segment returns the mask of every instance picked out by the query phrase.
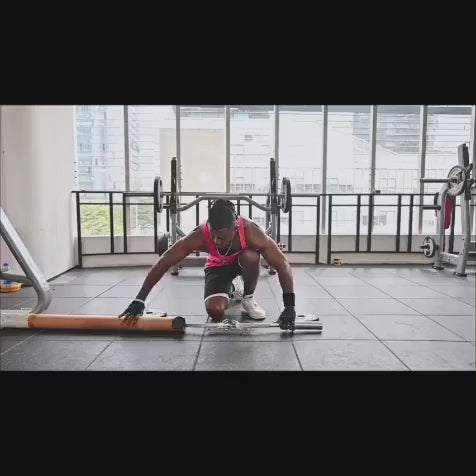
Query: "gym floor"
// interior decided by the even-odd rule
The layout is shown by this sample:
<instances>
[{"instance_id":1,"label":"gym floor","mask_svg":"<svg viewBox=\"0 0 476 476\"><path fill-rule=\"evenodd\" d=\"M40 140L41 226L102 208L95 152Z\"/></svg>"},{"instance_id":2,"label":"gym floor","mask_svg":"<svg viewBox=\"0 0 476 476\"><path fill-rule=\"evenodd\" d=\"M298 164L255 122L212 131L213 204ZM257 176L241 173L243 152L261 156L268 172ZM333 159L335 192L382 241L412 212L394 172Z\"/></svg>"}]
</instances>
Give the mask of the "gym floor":
<instances>
[{"instance_id":1,"label":"gym floor","mask_svg":"<svg viewBox=\"0 0 476 476\"><path fill-rule=\"evenodd\" d=\"M325 266L293 265L297 313L316 313L324 326L322 334L299 330L291 337L277 329L258 329L248 336L208 335L202 328L187 328L184 335L130 331L83 331L19 329L2 329L1 334L1 370L92 370L115 371L128 370L191 371L236 370L245 371L354 370L358 371L455 370L475 370L476 337L475 326L476 277L474 268L469 268L466 279L453 276L451 267L439 272L430 266ZM52 281L53 300L46 312L65 314L120 314L139 290L149 267L129 268L73 269ZM152 293L153 298L148 308L184 316L188 323L203 323L207 321L203 301L203 269L187 267L181 270L179 276L165 275ZM283 308L278 276L270 276L263 268L256 292L257 300L267 312L267 321L275 321ZM18 292L1 295L1 309L32 308L37 303L34 288L24 288ZM240 304L234 304L227 311L227 315L243 321L247 320Z\"/></svg>"}]
</instances>

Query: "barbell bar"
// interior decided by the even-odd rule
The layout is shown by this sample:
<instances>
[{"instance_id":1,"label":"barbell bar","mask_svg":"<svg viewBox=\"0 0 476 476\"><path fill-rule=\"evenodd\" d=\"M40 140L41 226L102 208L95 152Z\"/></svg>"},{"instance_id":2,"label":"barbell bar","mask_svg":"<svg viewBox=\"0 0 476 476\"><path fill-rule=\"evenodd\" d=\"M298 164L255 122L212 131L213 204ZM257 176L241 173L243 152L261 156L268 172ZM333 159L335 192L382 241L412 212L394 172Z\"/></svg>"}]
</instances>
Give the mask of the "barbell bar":
<instances>
[{"instance_id":1,"label":"barbell bar","mask_svg":"<svg viewBox=\"0 0 476 476\"><path fill-rule=\"evenodd\" d=\"M198 203L204 200L215 200L220 198L230 200L238 200L247 202L266 212L271 212L271 207L259 203L249 197L249 194L237 194L209 193L205 193L194 200L182 206L177 207L177 211L184 211L194 206ZM288 213L292 206L291 184L289 178L284 177L282 181L282 192L277 195L278 199L278 205L284 213ZM169 192L163 192L162 181L160 177L156 177L154 181L154 202L155 208L158 213L161 213L163 209L164 197L172 194ZM176 196L184 196L189 195L196 196L197 193L178 192Z\"/></svg>"},{"instance_id":2,"label":"barbell bar","mask_svg":"<svg viewBox=\"0 0 476 476\"><path fill-rule=\"evenodd\" d=\"M215 200L220 198L230 200L238 200L247 202L266 212L271 212L273 204L272 199L267 202L271 202L271 206L263 205L250 198L248 194L226 194L213 192L203 194L191 202L183 206L177 206L176 210L182 212L194 206L198 203L204 200ZM174 196L198 195L196 193L176 192L164 192L162 179L158 175L154 180L154 203L156 212L162 213L164 205L164 199L165 195ZM291 183L289 178L283 176L282 183L281 192L276 194L277 204L285 214L290 212L292 205ZM274 197L271 193L268 197Z\"/></svg>"}]
</instances>

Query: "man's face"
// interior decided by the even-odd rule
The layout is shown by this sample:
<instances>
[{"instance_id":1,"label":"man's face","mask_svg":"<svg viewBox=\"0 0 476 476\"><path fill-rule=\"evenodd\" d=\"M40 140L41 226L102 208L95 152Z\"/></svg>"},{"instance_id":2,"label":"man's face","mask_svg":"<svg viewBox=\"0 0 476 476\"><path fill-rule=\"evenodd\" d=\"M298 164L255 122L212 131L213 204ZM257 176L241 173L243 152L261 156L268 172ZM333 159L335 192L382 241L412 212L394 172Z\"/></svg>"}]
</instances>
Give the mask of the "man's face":
<instances>
[{"instance_id":1,"label":"man's face","mask_svg":"<svg viewBox=\"0 0 476 476\"><path fill-rule=\"evenodd\" d=\"M222 249L227 248L230 244L234 237L236 232L236 228L234 225L228 228L223 228L216 230L210 227L210 232L211 238L213 242L217 248Z\"/></svg>"}]
</instances>

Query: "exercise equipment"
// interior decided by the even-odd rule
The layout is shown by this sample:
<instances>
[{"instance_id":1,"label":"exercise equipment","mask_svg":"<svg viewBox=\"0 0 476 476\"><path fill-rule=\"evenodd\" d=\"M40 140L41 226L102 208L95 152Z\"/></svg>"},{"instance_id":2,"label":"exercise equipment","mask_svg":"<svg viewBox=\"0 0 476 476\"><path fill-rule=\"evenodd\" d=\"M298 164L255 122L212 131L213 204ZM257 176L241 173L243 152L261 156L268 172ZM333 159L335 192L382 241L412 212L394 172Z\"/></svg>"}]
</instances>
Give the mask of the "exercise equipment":
<instances>
[{"instance_id":1,"label":"exercise equipment","mask_svg":"<svg viewBox=\"0 0 476 476\"><path fill-rule=\"evenodd\" d=\"M170 233L169 235L168 231L157 237L157 250L160 257L168 248L169 246Z\"/></svg>"},{"instance_id":2,"label":"exercise equipment","mask_svg":"<svg viewBox=\"0 0 476 476\"><path fill-rule=\"evenodd\" d=\"M432 258L435 254L437 247L435 240L430 236L426 236L423 241L423 245L419 248L423 249L424 256L428 258Z\"/></svg>"},{"instance_id":3,"label":"exercise equipment","mask_svg":"<svg viewBox=\"0 0 476 476\"><path fill-rule=\"evenodd\" d=\"M436 211L437 219L437 240L428 235L424 239L421 248L425 256L429 258L436 257L432 268L443 271L442 263L448 263L456 265L455 275L463 277L467 276L465 272L466 266L474 263L468 261L468 256L474 256L476 251L476 242L471 241L471 232L473 221L474 207L471 212L474 200L472 193L476 180L470 177L473 165L469 163L469 154L467 145L463 144L458 147L458 164L451 168L446 179L439 179L421 178L420 183L439 183L443 184L437 195L434 205L422 206L424 210L432 209ZM445 231L450 225L449 214L453 207L452 199L459 196L460 203L462 226L462 239L461 250L456 254L444 252L445 236Z\"/></svg>"},{"instance_id":4,"label":"exercise equipment","mask_svg":"<svg viewBox=\"0 0 476 476\"><path fill-rule=\"evenodd\" d=\"M466 168L460 165L456 165L452 168L448 174L447 180L448 186L448 194L455 197L461 195L465 189L468 185L467 183L469 179L469 174L472 168L472 164Z\"/></svg>"},{"instance_id":5,"label":"exercise equipment","mask_svg":"<svg viewBox=\"0 0 476 476\"><path fill-rule=\"evenodd\" d=\"M145 331L174 332L184 333L188 327L195 328L204 328L208 333L213 334L221 333L246 335L258 328L279 328L279 324L275 322L269 323L256 323L240 322L230 318L218 323L188 324L183 316L168 316L167 313L150 310L146 311L143 316L136 319L132 325L124 325L124 319L120 319L115 315L72 315L32 313L27 310L1 310L1 328L61 329L76 330L100 330ZM318 317L311 314L301 314L296 317L294 329L285 331L292 334L296 330L310 330L321 332L323 327Z\"/></svg>"},{"instance_id":6,"label":"exercise equipment","mask_svg":"<svg viewBox=\"0 0 476 476\"><path fill-rule=\"evenodd\" d=\"M185 232L180 228L179 213L196 206L200 202L206 200L215 200L220 198L230 200L237 200L249 203L266 212L267 220L267 228L265 232L277 243L277 226L279 210L288 214L292 206L291 181L286 177L282 177L281 190L278 194L277 186L276 163L274 158L270 158L270 187L265 206L260 204L245 194L234 194L212 193L198 194L191 192L180 192L177 171L177 160L174 156L171 161L171 192L164 192L162 180L159 176L154 179L154 197L155 211L160 214L164 208L168 208L171 220L169 242L170 246L174 245L178 239L185 236ZM204 257L198 256L189 256L171 268L171 275L178 275L180 268L185 265L205 265ZM197 198L186 204L180 205L180 197L193 196ZM270 274L275 274L275 270L267 265ZM168 205L164 204L168 196Z\"/></svg>"},{"instance_id":7,"label":"exercise equipment","mask_svg":"<svg viewBox=\"0 0 476 476\"><path fill-rule=\"evenodd\" d=\"M37 304L33 310L34 313L39 313L48 308L52 298L52 293L51 288L34 261L23 242L4 211L0 206L0 235L4 240L20 266L25 273L25 276L17 275L6 272L0 272L0 279L33 286L37 294L38 300Z\"/></svg>"},{"instance_id":8,"label":"exercise equipment","mask_svg":"<svg viewBox=\"0 0 476 476\"><path fill-rule=\"evenodd\" d=\"M217 323L193 324L187 324L186 327L192 327L205 328L208 334L219 334L223 333L228 334L232 334L249 335L254 329L273 328L279 328L278 322L258 323L241 322L231 319L225 319L221 322ZM311 330L320 333L322 332L323 326L318 317L312 314L297 314L295 321L294 329L288 329L284 331L293 334L294 330Z\"/></svg>"},{"instance_id":9,"label":"exercise equipment","mask_svg":"<svg viewBox=\"0 0 476 476\"><path fill-rule=\"evenodd\" d=\"M117 315L70 315L39 313L31 313L26 310L15 311L7 310L2 310L1 315L1 328L27 328L46 329L95 330L100 329L121 330L128 329L146 331L179 331L184 329L185 320L182 316L173 317L166 317L163 312L137 319L135 325L130 327L125 326L123 319L119 319Z\"/></svg>"},{"instance_id":10,"label":"exercise equipment","mask_svg":"<svg viewBox=\"0 0 476 476\"><path fill-rule=\"evenodd\" d=\"M17 292L20 290L21 290L22 285L21 283L17 283L11 282L11 284L1 284L0 287L0 292L3 293L10 293Z\"/></svg>"},{"instance_id":11,"label":"exercise equipment","mask_svg":"<svg viewBox=\"0 0 476 476\"><path fill-rule=\"evenodd\" d=\"M157 213L161 213L163 209L163 203L164 195L162 179L159 176L154 179L154 203L155 209Z\"/></svg>"},{"instance_id":12,"label":"exercise equipment","mask_svg":"<svg viewBox=\"0 0 476 476\"><path fill-rule=\"evenodd\" d=\"M10 280L0 280L0 292L3 293L7 293L16 292L20 290L22 286L22 284L21 283L17 283ZM10 270L10 267L8 263L4 263L1 269L2 274L3 273L7 273L7 275Z\"/></svg>"},{"instance_id":13,"label":"exercise equipment","mask_svg":"<svg viewBox=\"0 0 476 476\"><path fill-rule=\"evenodd\" d=\"M268 212L271 211L271 206L267 205L264 207L253 200L246 194L232 194L210 193L200 194L198 198L183 209L178 204L177 197L187 195L179 191L177 185L177 159L174 157L171 162L172 173L171 178L171 192L164 192L162 179L158 175L154 180L154 204L157 213L161 213L164 208L164 201L167 195L171 197L169 208L171 210L174 206L177 207L177 211L183 211L197 204L199 201L211 199L224 198L230 200L244 200ZM270 193L271 203L275 202L278 207L285 213L289 213L292 205L291 183L289 178L283 176L281 190L278 194L276 187L275 158L270 158L271 182ZM189 193L188 195L196 195L195 193Z\"/></svg>"}]
</instances>

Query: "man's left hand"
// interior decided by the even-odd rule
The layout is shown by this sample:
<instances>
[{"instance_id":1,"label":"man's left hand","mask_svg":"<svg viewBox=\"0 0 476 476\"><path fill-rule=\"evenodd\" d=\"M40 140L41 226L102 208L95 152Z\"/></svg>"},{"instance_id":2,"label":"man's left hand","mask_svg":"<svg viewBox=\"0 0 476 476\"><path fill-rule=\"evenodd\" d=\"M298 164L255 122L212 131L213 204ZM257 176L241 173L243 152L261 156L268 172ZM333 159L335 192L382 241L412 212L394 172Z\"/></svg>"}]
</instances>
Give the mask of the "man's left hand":
<instances>
[{"instance_id":1,"label":"man's left hand","mask_svg":"<svg viewBox=\"0 0 476 476\"><path fill-rule=\"evenodd\" d=\"M289 330L293 331L295 322L296 314L294 306L287 306L281 314L278 320L281 329L286 330L290 329Z\"/></svg>"}]
</instances>

